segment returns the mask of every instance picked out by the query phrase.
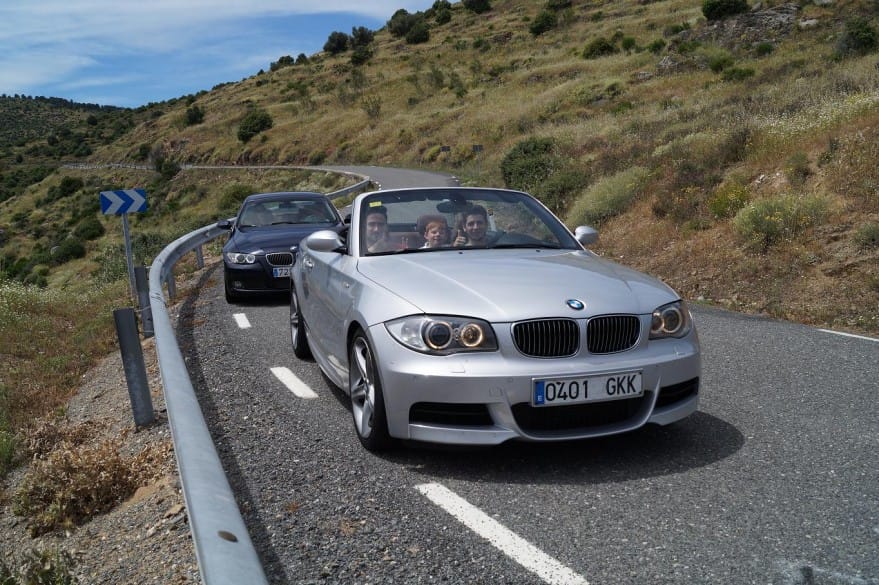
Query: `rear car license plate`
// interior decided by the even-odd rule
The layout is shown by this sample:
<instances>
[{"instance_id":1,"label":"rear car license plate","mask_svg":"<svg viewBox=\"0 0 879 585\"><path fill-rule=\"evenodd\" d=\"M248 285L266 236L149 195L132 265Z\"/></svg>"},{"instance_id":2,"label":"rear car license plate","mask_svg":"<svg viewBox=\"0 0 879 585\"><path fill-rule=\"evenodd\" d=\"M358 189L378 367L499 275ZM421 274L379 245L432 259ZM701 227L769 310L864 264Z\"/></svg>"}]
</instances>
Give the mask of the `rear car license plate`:
<instances>
[{"instance_id":1,"label":"rear car license plate","mask_svg":"<svg viewBox=\"0 0 879 585\"><path fill-rule=\"evenodd\" d=\"M273 275L275 278L290 277L290 267L273 267Z\"/></svg>"},{"instance_id":2,"label":"rear car license plate","mask_svg":"<svg viewBox=\"0 0 879 585\"><path fill-rule=\"evenodd\" d=\"M534 379L532 391L532 405L537 407L606 401L643 396L642 372L625 372L597 376L584 376Z\"/></svg>"}]
</instances>

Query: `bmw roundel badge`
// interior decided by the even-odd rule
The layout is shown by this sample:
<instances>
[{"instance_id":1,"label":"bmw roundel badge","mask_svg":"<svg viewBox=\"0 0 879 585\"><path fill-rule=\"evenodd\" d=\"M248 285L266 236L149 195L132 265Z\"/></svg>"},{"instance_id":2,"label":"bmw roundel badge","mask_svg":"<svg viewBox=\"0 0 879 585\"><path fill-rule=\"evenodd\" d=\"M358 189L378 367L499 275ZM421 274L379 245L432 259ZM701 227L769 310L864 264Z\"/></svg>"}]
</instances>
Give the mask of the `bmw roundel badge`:
<instances>
[{"instance_id":1,"label":"bmw roundel badge","mask_svg":"<svg viewBox=\"0 0 879 585\"><path fill-rule=\"evenodd\" d=\"M585 304L581 301L577 299L569 299L565 302L571 309L579 311L585 309Z\"/></svg>"}]
</instances>

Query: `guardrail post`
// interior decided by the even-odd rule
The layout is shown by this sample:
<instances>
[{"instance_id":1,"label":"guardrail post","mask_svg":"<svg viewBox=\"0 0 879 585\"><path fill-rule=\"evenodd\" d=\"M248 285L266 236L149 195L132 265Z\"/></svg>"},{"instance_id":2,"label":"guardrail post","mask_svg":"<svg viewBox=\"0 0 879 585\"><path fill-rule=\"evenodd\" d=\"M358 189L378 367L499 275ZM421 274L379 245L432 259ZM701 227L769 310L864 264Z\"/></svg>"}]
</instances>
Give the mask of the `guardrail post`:
<instances>
[{"instance_id":1,"label":"guardrail post","mask_svg":"<svg viewBox=\"0 0 879 585\"><path fill-rule=\"evenodd\" d=\"M145 266L135 266L135 278L137 291L138 307L140 313L141 331L144 338L150 338L154 336L154 329L152 315L152 311L149 296L149 283Z\"/></svg>"},{"instance_id":2,"label":"guardrail post","mask_svg":"<svg viewBox=\"0 0 879 585\"><path fill-rule=\"evenodd\" d=\"M114 317L127 384L135 422L137 426L148 425L154 421L154 413L147 378L143 354L138 335L134 312L133 308L114 309Z\"/></svg>"},{"instance_id":3,"label":"guardrail post","mask_svg":"<svg viewBox=\"0 0 879 585\"><path fill-rule=\"evenodd\" d=\"M196 256L197 266L198 270L204 268L204 262L203 247L199 245L195 250Z\"/></svg>"}]
</instances>

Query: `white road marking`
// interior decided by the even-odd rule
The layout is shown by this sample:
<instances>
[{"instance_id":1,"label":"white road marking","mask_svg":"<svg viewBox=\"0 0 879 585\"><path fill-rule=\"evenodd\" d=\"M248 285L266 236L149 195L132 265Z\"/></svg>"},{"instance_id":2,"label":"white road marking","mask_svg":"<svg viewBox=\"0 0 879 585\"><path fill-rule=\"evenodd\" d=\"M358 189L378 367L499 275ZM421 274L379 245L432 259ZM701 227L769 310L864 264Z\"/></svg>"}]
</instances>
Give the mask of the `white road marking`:
<instances>
[{"instance_id":1,"label":"white road marking","mask_svg":"<svg viewBox=\"0 0 879 585\"><path fill-rule=\"evenodd\" d=\"M293 394L300 398L307 399L314 399L319 396L309 388L310 387L303 382L297 377L288 368L282 367L275 367L270 370Z\"/></svg>"},{"instance_id":2,"label":"white road marking","mask_svg":"<svg viewBox=\"0 0 879 585\"><path fill-rule=\"evenodd\" d=\"M852 338L863 340L876 342L879 343L879 339L858 335L825 329L819 329L819 331Z\"/></svg>"},{"instance_id":3,"label":"white road marking","mask_svg":"<svg viewBox=\"0 0 879 585\"><path fill-rule=\"evenodd\" d=\"M432 502L453 516L462 523L525 568L539 576L542 580L551 585L589 585L586 579L511 531L495 520L447 488L437 483L416 485L415 488Z\"/></svg>"},{"instance_id":4,"label":"white road marking","mask_svg":"<svg viewBox=\"0 0 879 585\"><path fill-rule=\"evenodd\" d=\"M249 321L244 313L236 313L232 315L240 329L246 329L252 327Z\"/></svg>"}]
</instances>

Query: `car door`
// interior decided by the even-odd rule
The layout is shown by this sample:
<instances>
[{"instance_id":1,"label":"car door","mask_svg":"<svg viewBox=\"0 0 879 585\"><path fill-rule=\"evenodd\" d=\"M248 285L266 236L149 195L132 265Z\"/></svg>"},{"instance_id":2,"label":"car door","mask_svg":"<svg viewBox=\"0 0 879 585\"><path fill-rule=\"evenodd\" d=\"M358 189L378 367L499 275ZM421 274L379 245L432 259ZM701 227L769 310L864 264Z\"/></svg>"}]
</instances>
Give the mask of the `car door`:
<instances>
[{"instance_id":1,"label":"car door","mask_svg":"<svg viewBox=\"0 0 879 585\"><path fill-rule=\"evenodd\" d=\"M345 365L347 354L345 327L353 303L352 290L352 276L356 261L346 252L326 252L308 251L302 259L301 276L303 287L302 313L309 327L309 341L312 346L313 351L320 354L322 364L334 370L338 377L343 378L347 376Z\"/></svg>"}]
</instances>

